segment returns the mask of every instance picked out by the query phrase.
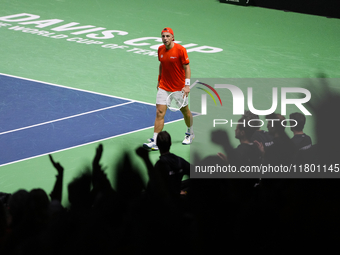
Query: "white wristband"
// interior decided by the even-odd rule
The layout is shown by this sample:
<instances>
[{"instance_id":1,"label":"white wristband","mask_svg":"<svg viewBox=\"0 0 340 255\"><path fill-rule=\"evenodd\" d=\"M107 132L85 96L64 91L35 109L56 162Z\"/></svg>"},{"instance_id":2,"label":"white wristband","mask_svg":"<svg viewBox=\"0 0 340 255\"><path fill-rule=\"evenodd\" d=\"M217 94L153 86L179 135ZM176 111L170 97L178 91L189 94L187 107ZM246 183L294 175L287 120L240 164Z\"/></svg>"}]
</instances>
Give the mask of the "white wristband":
<instances>
[{"instance_id":1,"label":"white wristband","mask_svg":"<svg viewBox=\"0 0 340 255\"><path fill-rule=\"evenodd\" d=\"M189 85L190 87L190 80L191 79L187 78L185 80L185 85Z\"/></svg>"}]
</instances>

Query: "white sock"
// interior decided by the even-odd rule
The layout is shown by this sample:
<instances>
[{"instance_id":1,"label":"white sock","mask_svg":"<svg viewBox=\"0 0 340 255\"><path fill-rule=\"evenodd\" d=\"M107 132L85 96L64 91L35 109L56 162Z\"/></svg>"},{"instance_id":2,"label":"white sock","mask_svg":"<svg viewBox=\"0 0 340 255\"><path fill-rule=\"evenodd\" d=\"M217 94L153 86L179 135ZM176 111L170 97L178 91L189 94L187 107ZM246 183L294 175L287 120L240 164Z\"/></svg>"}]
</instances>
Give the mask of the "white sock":
<instances>
[{"instance_id":1,"label":"white sock","mask_svg":"<svg viewBox=\"0 0 340 255\"><path fill-rule=\"evenodd\" d=\"M193 134L193 126L187 128L187 133L192 134Z\"/></svg>"},{"instance_id":2,"label":"white sock","mask_svg":"<svg viewBox=\"0 0 340 255\"><path fill-rule=\"evenodd\" d=\"M158 134L159 133L154 133L153 138L154 142L156 143L157 138Z\"/></svg>"}]
</instances>

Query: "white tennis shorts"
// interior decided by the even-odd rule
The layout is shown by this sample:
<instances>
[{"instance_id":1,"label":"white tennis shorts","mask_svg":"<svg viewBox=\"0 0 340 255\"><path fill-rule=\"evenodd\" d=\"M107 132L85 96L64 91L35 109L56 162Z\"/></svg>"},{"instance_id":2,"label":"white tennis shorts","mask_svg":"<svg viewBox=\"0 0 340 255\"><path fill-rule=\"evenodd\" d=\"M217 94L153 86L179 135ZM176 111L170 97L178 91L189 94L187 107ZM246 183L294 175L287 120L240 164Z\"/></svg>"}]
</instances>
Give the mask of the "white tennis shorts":
<instances>
[{"instance_id":1,"label":"white tennis shorts","mask_svg":"<svg viewBox=\"0 0 340 255\"><path fill-rule=\"evenodd\" d=\"M166 104L167 97L173 92L169 92L164 90L160 88L159 88L157 93L156 100L156 104L162 105L166 105L167 103ZM186 97L183 107L187 106L188 104L188 97Z\"/></svg>"}]
</instances>

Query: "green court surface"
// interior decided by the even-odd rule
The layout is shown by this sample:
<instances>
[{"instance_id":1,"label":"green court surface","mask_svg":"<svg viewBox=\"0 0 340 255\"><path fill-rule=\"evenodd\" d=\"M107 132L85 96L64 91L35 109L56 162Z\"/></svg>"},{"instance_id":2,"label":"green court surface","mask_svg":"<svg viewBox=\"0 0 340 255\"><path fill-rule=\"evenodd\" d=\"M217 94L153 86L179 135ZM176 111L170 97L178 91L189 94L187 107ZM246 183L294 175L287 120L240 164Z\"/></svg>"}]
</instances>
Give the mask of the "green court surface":
<instances>
[{"instance_id":1,"label":"green court surface","mask_svg":"<svg viewBox=\"0 0 340 255\"><path fill-rule=\"evenodd\" d=\"M151 103L155 102L158 71L157 47L161 42L157 41L163 28L168 26L174 30L175 40L188 47L192 77L203 78L312 78L323 72L330 78L340 78L339 20L322 17L254 7L246 7L223 4L213 0L163 1L132 1L48 0L42 1L0 0L0 73L120 97ZM11 193L21 188L28 190L39 187L49 192L53 189L56 172L50 163L47 155L5 165L0 167L0 191ZM104 147L102 164L108 167L106 171L114 183L112 170L124 151L130 152L134 163L140 166L143 177L147 181L146 170L140 159L135 155L134 150L152 136L153 129L151 128L101 141ZM54 159L65 167L63 203L67 204L67 185L86 165L90 165L98 142L54 153ZM183 120L165 125L166 130L172 135L173 142L172 151L190 161L190 147L181 145L184 136L185 126ZM306 131L314 138L314 128L307 122ZM159 156L159 152L150 152L151 158L154 163ZM2 150L6 150L6 144L0 144L0 157ZM264 95L269 88L262 88ZM236 145L237 141L233 138L232 143Z\"/></svg>"}]
</instances>

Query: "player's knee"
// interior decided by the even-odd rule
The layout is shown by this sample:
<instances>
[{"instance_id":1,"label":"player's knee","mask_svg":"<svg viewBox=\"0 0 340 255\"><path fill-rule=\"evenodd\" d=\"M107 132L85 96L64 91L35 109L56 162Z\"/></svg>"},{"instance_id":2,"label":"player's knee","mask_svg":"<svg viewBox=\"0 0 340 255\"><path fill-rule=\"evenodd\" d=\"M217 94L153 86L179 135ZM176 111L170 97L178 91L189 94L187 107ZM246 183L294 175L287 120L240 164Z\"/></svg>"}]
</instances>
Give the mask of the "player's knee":
<instances>
[{"instance_id":1,"label":"player's knee","mask_svg":"<svg viewBox=\"0 0 340 255\"><path fill-rule=\"evenodd\" d=\"M163 118L165 115L165 111L161 109L157 109L156 114L158 118Z\"/></svg>"}]
</instances>

